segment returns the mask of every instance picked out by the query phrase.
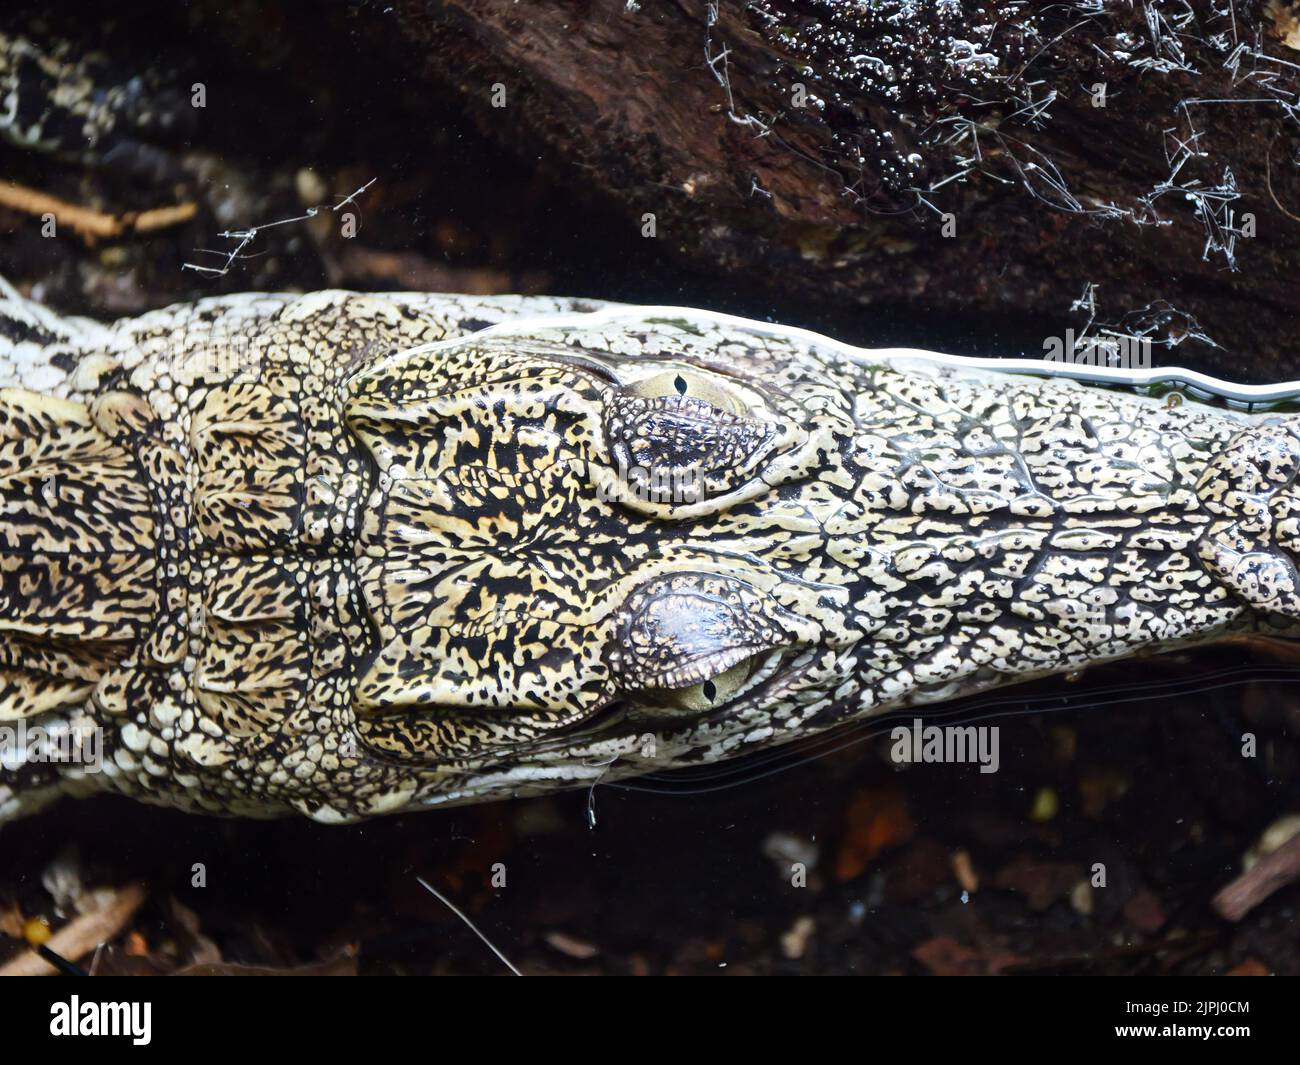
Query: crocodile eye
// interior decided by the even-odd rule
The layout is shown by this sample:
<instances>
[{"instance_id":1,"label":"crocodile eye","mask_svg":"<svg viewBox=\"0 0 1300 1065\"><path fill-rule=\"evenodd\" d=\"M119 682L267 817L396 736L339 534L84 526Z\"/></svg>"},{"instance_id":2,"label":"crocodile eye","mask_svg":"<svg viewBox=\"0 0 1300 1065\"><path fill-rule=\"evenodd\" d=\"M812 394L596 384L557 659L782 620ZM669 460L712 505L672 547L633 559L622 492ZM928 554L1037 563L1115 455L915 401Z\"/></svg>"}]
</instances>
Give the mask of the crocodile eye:
<instances>
[{"instance_id":1,"label":"crocodile eye","mask_svg":"<svg viewBox=\"0 0 1300 1065\"><path fill-rule=\"evenodd\" d=\"M776 420L762 397L716 375L684 369L671 369L622 385L605 396L604 436L610 460L607 478L611 497L635 508L705 504L711 499L759 483L760 470L773 458L802 441L799 430Z\"/></svg>"},{"instance_id":2,"label":"crocodile eye","mask_svg":"<svg viewBox=\"0 0 1300 1065\"><path fill-rule=\"evenodd\" d=\"M613 681L637 715L670 719L707 715L749 697L780 673L781 665L795 649L816 640L816 632L802 618L785 609L747 583L731 577L689 572L657 576L639 587L627 600L621 625L607 655Z\"/></svg>"},{"instance_id":3,"label":"crocodile eye","mask_svg":"<svg viewBox=\"0 0 1300 1065\"><path fill-rule=\"evenodd\" d=\"M739 415L745 413L746 407L740 397L715 380L687 370L671 370L632 383L625 389L628 393L644 399L675 398L698 400L720 410Z\"/></svg>"},{"instance_id":4,"label":"crocodile eye","mask_svg":"<svg viewBox=\"0 0 1300 1065\"><path fill-rule=\"evenodd\" d=\"M647 697L652 696L663 702L664 706L691 713L705 712L725 704L743 688L764 656L754 655L739 662L715 676L694 685L646 693Z\"/></svg>"}]
</instances>

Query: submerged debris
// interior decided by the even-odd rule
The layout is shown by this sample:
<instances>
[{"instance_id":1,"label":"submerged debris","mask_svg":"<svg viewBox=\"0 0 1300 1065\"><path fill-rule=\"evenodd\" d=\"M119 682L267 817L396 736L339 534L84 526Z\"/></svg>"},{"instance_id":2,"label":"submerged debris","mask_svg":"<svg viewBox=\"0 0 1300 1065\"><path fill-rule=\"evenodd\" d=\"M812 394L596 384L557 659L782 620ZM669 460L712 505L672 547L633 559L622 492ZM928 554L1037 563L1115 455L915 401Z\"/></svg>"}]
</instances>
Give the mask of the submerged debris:
<instances>
[{"instance_id":1,"label":"submerged debris","mask_svg":"<svg viewBox=\"0 0 1300 1065\"><path fill-rule=\"evenodd\" d=\"M1252 3L1193 6L1185 0L1147 0L1129 5L1083 0L1028 11L1020 0L752 0L747 16L787 62L772 77L772 108L746 111L734 98L728 73L732 50L718 37L716 7L708 28L706 55L727 96L732 118L793 149L813 121L826 125L830 138L821 160L844 177L845 191L871 213L914 212L921 220L951 217L970 199L964 187L1019 185L1028 196L1051 210L1143 226L1193 223L1204 229L1203 257L1237 270L1244 223L1238 203L1262 175L1252 175L1248 191L1221 154L1237 135L1224 111L1233 107L1272 108L1289 124L1300 120L1300 65L1270 53L1265 40L1300 41L1296 9L1273 2L1261 14ZM1085 109L1104 110L1137 91L1166 100L1168 123L1157 140L1119 164L1136 175L1128 199L1100 198L1078 186L1088 169L1076 158L1079 148L1053 132L1053 123L1068 110L1076 139ZM1221 98L1200 96L1206 73L1228 71L1234 92Z\"/></svg>"}]
</instances>

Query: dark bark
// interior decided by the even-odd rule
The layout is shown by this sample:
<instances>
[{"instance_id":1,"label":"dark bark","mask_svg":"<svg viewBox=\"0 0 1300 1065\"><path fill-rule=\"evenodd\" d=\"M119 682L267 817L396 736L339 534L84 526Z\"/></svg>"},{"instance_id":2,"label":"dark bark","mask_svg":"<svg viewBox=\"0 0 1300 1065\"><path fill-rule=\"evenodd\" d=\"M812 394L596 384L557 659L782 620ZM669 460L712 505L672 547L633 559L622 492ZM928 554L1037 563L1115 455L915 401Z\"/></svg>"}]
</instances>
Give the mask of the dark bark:
<instances>
[{"instance_id":1,"label":"dark bark","mask_svg":"<svg viewBox=\"0 0 1300 1065\"><path fill-rule=\"evenodd\" d=\"M1140 320L1167 340L1191 329L1189 315L1222 347L1156 347L1156 364L1192 363L1232 378L1266 380L1300 375L1292 333L1293 274L1300 250L1300 197L1295 120L1300 54L1282 41L1291 18L1250 0L1224 1L1222 14L1205 2L1011 4L995 0L848 5L802 0L720 3L714 23L702 0L626 5L624 0L570 0L534 5L505 0L402 0L396 6L397 46L407 69L458 95L484 133L528 158L541 155L591 197L615 204L631 228L653 213L658 240L692 263L734 274L749 285L817 301L1051 316L1078 327L1069 305L1095 282L1100 318L1133 328L1125 314L1165 302L1180 311ZM505 86L506 107L492 106L493 85ZM1093 85L1105 84L1105 106L1094 106Z\"/></svg>"}]
</instances>

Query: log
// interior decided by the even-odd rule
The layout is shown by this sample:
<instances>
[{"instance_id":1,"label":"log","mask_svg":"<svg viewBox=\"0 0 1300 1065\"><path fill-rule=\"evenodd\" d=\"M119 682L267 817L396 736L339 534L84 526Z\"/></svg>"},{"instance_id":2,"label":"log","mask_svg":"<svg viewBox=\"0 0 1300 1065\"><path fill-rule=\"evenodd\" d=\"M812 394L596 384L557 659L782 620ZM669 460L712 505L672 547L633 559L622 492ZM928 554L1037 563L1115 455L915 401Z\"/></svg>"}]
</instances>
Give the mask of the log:
<instances>
[{"instance_id":1,"label":"log","mask_svg":"<svg viewBox=\"0 0 1300 1065\"><path fill-rule=\"evenodd\" d=\"M1300 31L1289 7L1246 0L1101 0L1048 4L982 0L883 0L879 2L630 0L399 0L372 46L396 51L405 70L458 99L485 135L529 159L540 157L586 195L615 206L630 228L654 223L654 238L692 266L724 272L758 291L846 307L889 305L918 312L968 311L1081 325L1070 306L1093 284L1098 323L1154 340L1154 364L1187 364L1242 381L1300 378L1300 356L1292 340L1295 268L1300 261L1300 177L1296 162ZM1180 343L1203 333L1219 344Z\"/></svg>"}]
</instances>

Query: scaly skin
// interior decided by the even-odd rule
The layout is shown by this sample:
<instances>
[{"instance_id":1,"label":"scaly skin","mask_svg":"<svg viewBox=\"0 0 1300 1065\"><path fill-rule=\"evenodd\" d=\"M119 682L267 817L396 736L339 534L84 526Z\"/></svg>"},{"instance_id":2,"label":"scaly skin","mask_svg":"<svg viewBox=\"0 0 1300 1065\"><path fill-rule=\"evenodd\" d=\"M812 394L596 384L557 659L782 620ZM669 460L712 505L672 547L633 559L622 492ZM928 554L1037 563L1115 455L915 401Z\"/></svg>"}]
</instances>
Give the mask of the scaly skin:
<instances>
[{"instance_id":1,"label":"scaly skin","mask_svg":"<svg viewBox=\"0 0 1300 1065\"><path fill-rule=\"evenodd\" d=\"M0 762L0 819L21 815L58 794L108 790L187 809L260 817L299 811L324 821L541 791L739 755L865 717L1134 654L1254 632L1288 633L1300 610L1295 566L1300 419L1160 401L1117 389L848 349L809 335L713 316L538 299L345 294L225 297L106 325L58 318L8 291L0 314L0 469L5 519L0 539L1 723L104 730L104 771L38 761L39 741Z\"/></svg>"},{"instance_id":2,"label":"scaly skin","mask_svg":"<svg viewBox=\"0 0 1300 1065\"><path fill-rule=\"evenodd\" d=\"M117 168L159 181L174 177L178 168L162 145L179 142L196 127L195 109L183 87L191 82L156 69L131 70L100 53L87 50L51 31L59 22L32 12L5 10L0 11L0 137L16 146L108 168Z\"/></svg>"}]
</instances>

